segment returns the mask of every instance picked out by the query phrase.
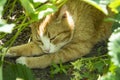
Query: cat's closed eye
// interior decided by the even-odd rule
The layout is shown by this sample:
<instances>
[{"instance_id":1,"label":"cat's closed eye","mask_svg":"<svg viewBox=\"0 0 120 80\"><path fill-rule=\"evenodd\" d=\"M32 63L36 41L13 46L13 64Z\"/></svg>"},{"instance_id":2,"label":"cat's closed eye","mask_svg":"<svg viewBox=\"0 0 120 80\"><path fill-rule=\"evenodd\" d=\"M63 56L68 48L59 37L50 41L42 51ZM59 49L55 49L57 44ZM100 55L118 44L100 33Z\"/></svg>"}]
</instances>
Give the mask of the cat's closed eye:
<instances>
[{"instance_id":1,"label":"cat's closed eye","mask_svg":"<svg viewBox=\"0 0 120 80\"><path fill-rule=\"evenodd\" d=\"M40 40L36 40L38 44L39 43L41 45L43 45L42 41Z\"/></svg>"},{"instance_id":2,"label":"cat's closed eye","mask_svg":"<svg viewBox=\"0 0 120 80\"><path fill-rule=\"evenodd\" d=\"M65 41L69 41L70 37L70 31L65 31L61 32L51 38L50 37L50 41L54 43L54 44L61 43Z\"/></svg>"},{"instance_id":3,"label":"cat's closed eye","mask_svg":"<svg viewBox=\"0 0 120 80\"><path fill-rule=\"evenodd\" d=\"M65 31L58 33L58 34L51 38L50 39L50 40L54 40L55 38L59 36L64 35L70 31Z\"/></svg>"}]
</instances>

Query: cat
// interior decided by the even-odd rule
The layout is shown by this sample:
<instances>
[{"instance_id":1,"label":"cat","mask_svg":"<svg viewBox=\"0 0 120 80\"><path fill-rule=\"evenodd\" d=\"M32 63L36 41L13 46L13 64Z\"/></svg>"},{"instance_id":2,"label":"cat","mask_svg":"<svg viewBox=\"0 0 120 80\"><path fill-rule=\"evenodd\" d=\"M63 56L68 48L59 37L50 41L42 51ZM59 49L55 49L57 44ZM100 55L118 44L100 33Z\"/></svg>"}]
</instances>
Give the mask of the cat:
<instances>
[{"instance_id":1,"label":"cat","mask_svg":"<svg viewBox=\"0 0 120 80\"><path fill-rule=\"evenodd\" d=\"M46 16L42 21L35 22L30 25L32 32L32 41L26 44L21 45L19 46L11 47L8 51L6 55L7 56L12 57L21 56L15 61L18 63L24 64L30 68L45 68L49 66L53 63L59 64L61 62L63 63L77 59L85 55L87 55L96 43L102 40L106 40L110 35L111 34L111 30L112 22L105 22L104 19L109 16L106 16L104 13L93 6L81 0L68 0L57 12Z\"/></svg>"}]
</instances>

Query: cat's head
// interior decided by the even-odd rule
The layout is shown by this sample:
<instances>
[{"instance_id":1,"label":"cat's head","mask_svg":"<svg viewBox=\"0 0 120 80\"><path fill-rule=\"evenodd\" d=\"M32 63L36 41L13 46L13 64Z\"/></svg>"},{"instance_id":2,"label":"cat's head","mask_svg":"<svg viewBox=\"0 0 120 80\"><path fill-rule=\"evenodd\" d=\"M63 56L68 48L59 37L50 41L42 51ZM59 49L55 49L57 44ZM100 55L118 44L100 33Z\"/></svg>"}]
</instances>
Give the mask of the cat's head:
<instances>
[{"instance_id":1,"label":"cat's head","mask_svg":"<svg viewBox=\"0 0 120 80\"><path fill-rule=\"evenodd\" d=\"M73 37L74 27L75 26L74 21L71 14L70 13L67 9L68 8L64 5L59 11L53 14L51 14L45 17L45 19L36 26L38 26L36 30L37 30L37 40L40 44L40 46L46 54L47 53L53 53L57 51L62 47L71 41L72 37ZM35 33L35 32L36 31L32 32ZM34 39L34 34L33 37ZM33 29L35 29L34 27Z\"/></svg>"}]
</instances>

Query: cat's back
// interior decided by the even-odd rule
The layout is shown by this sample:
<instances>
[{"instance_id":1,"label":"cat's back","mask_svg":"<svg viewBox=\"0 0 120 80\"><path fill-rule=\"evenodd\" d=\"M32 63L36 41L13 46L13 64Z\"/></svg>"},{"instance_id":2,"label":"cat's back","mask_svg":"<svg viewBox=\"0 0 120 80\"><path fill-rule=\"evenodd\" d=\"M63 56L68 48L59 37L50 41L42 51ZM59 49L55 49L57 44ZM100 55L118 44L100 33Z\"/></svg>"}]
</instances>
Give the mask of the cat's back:
<instances>
[{"instance_id":1,"label":"cat's back","mask_svg":"<svg viewBox=\"0 0 120 80\"><path fill-rule=\"evenodd\" d=\"M69 0L66 5L67 5L69 9L68 9L72 16L75 24L74 37L73 36L74 40L87 40L96 41L94 42L102 40L102 38L105 38L109 36L111 31L111 24L113 23L109 22L105 22L104 20L107 16L101 11L93 6L81 0Z\"/></svg>"}]
</instances>

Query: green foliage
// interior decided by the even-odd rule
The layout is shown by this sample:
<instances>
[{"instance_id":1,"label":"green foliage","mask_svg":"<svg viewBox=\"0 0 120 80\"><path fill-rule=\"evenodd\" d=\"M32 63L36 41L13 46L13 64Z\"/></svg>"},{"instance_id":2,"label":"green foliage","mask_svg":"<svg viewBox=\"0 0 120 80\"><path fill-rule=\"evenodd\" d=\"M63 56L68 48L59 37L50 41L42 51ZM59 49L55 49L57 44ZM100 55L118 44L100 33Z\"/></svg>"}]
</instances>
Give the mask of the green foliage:
<instances>
[{"instance_id":1,"label":"green foliage","mask_svg":"<svg viewBox=\"0 0 120 80\"><path fill-rule=\"evenodd\" d=\"M64 2L64 4L67 0L62 1L64 0L57 0L59 1L55 0L49 0L51 1L47 0L42 1L36 0L20 0L21 3L24 8L25 8L26 14L28 16L34 21L36 21L41 19L45 16L52 13L57 11L59 7L60 6L61 6L62 3ZM43 5L41 4L44 3L46 3ZM47 3L44 2L49 2ZM57 5L58 3L59 5Z\"/></svg>"},{"instance_id":2,"label":"green foliage","mask_svg":"<svg viewBox=\"0 0 120 80\"><path fill-rule=\"evenodd\" d=\"M6 2L6 0L0 0L0 32L2 32L11 33L13 28L15 25L13 24L8 24L2 19L2 15L3 7Z\"/></svg>"},{"instance_id":3,"label":"green foliage","mask_svg":"<svg viewBox=\"0 0 120 80\"><path fill-rule=\"evenodd\" d=\"M120 35L120 28L119 28L115 30L111 36L109 40L111 42L108 43L108 47L109 53L107 53L111 56L111 60L116 66L120 67L120 39L119 41Z\"/></svg>"},{"instance_id":4,"label":"green foliage","mask_svg":"<svg viewBox=\"0 0 120 80\"><path fill-rule=\"evenodd\" d=\"M73 76L72 80L81 80L85 79L94 80L98 80L96 79L100 76L98 75L101 75L107 72L109 70L107 69L109 65L109 57L108 59L107 55L102 55L104 56L94 57L82 58L76 61L71 63L73 66L74 72L73 70L73 74L74 78Z\"/></svg>"},{"instance_id":5,"label":"green foliage","mask_svg":"<svg viewBox=\"0 0 120 80\"><path fill-rule=\"evenodd\" d=\"M120 72L120 39L119 41L120 35L120 28L118 27L112 34L109 40L110 42L108 44L108 48L109 52L108 53L111 57L111 64L109 68L109 72L104 76L99 79L100 80L119 80Z\"/></svg>"},{"instance_id":6,"label":"green foliage","mask_svg":"<svg viewBox=\"0 0 120 80\"><path fill-rule=\"evenodd\" d=\"M35 80L35 79L30 69L28 69L25 65L17 64L10 64L6 66L3 70L3 80L14 80L19 79L22 80L20 79L25 80Z\"/></svg>"},{"instance_id":7,"label":"green foliage","mask_svg":"<svg viewBox=\"0 0 120 80\"><path fill-rule=\"evenodd\" d=\"M120 9L120 0L111 0L111 4L109 6L112 10L113 11L116 13L119 13Z\"/></svg>"},{"instance_id":8,"label":"green foliage","mask_svg":"<svg viewBox=\"0 0 120 80\"><path fill-rule=\"evenodd\" d=\"M53 79L55 75L60 73L61 75L62 73L67 74L68 67L69 68L71 67L68 65L63 65L62 63L58 64L58 65L53 63L51 66L50 74Z\"/></svg>"},{"instance_id":9,"label":"green foliage","mask_svg":"<svg viewBox=\"0 0 120 80\"><path fill-rule=\"evenodd\" d=\"M103 76L98 78L98 80L119 80L120 72L119 73L120 69L120 39L119 41L120 33L120 27L119 29L120 25L120 12L119 14L120 10L120 0L113 0L109 1L109 4L110 2L109 7L116 13L114 18L110 18L112 21L117 22L113 25L113 29L117 28L112 34L109 40L110 42L108 44L108 50L109 50L108 54L111 58L111 62L108 73L107 74ZM103 0L99 0L101 1ZM97 2L96 0L95 2Z\"/></svg>"}]
</instances>

